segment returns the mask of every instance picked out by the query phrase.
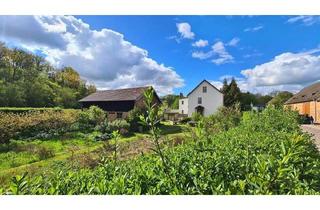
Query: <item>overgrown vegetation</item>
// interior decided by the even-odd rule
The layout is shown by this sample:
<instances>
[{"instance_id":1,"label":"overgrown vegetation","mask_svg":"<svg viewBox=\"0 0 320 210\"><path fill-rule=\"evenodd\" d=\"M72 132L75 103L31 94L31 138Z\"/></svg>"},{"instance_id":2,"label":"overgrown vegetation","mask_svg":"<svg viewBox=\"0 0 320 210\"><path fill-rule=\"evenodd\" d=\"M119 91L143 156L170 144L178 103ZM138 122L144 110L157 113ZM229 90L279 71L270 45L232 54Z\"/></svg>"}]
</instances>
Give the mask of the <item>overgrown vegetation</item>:
<instances>
[{"instance_id":1,"label":"overgrown vegetation","mask_svg":"<svg viewBox=\"0 0 320 210\"><path fill-rule=\"evenodd\" d=\"M39 137L44 138L50 138L61 134L69 130L72 125L76 122L76 118L78 114L79 110L63 110L55 111L49 110L47 111L37 111L17 113L10 113L0 112L0 143L8 143L10 139L15 138Z\"/></svg>"},{"instance_id":2,"label":"overgrown vegetation","mask_svg":"<svg viewBox=\"0 0 320 210\"><path fill-rule=\"evenodd\" d=\"M61 69L57 69L52 66L42 57L29 53L20 49L13 49L7 48L4 44L0 42L0 107L53 107L58 106L66 108L74 108L79 107L79 103L77 101L81 98L97 90L94 85L87 85L85 81L81 80L77 71L70 67L66 67Z\"/></svg>"},{"instance_id":3,"label":"overgrown vegetation","mask_svg":"<svg viewBox=\"0 0 320 210\"><path fill-rule=\"evenodd\" d=\"M105 158L95 169L76 169L65 166L53 170L48 174L32 177L26 175L14 177L9 188L0 190L8 194L320 194L320 155L310 137L302 132L299 127L297 113L279 108L269 107L261 113L245 112L242 117L238 109L225 108L212 117L200 119L195 128L191 128L192 135L184 137L184 141L177 140L176 147L172 148L167 146L161 139L159 119L156 108L149 104L147 110L147 115L141 117L142 122L149 127L154 145L154 154L143 155L131 160L118 160L118 153L111 158ZM146 93L146 98L151 97L150 93Z\"/></svg>"}]
</instances>

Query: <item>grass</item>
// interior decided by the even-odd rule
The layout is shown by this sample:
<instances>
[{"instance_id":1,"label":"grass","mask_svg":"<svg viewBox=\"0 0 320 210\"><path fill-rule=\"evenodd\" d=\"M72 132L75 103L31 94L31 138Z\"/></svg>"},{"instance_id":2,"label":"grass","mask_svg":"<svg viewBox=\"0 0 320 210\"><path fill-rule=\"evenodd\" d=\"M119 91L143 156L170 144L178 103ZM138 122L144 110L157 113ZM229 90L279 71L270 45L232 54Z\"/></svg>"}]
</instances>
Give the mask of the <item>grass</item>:
<instances>
[{"instance_id":1,"label":"grass","mask_svg":"<svg viewBox=\"0 0 320 210\"><path fill-rule=\"evenodd\" d=\"M39 174L50 170L50 168L55 167L60 164L79 162L87 162L79 164L83 167L92 163L96 163L100 157L105 145L104 142L95 141L94 138L99 133L95 132L84 134L80 132L72 132L58 138L47 140L42 140L40 139L29 141L16 140L7 145L0 145L0 173L0 185L3 186L9 182L12 176L27 172L31 175ZM131 158L143 152L149 152L149 147L151 147L151 142L148 141L149 137L149 133L135 133L127 137L121 137L118 144L122 145L121 158L124 159ZM162 135L165 135L166 140L177 142L185 135L183 132L185 126L162 124L161 127ZM111 145L115 143L112 139L108 141ZM44 157L41 158L41 154L45 154ZM46 156L47 152L50 155Z\"/></svg>"}]
</instances>

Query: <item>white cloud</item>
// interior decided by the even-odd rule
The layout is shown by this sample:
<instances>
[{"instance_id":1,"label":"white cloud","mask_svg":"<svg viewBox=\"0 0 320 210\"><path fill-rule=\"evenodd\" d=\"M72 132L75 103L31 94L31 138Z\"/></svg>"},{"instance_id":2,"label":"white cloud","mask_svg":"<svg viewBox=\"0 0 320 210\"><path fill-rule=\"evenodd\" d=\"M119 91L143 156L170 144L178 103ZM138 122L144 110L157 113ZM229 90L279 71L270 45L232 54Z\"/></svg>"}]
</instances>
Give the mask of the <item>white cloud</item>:
<instances>
[{"instance_id":1,"label":"white cloud","mask_svg":"<svg viewBox=\"0 0 320 210\"><path fill-rule=\"evenodd\" d=\"M211 60L214 63L218 65L220 65L225 63L229 63L233 61L233 56L229 54L226 50L223 42L219 41L212 46L213 53L217 55L217 57Z\"/></svg>"},{"instance_id":2,"label":"white cloud","mask_svg":"<svg viewBox=\"0 0 320 210\"><path fill-rule=\"evenodd\" d=\"M243 57L245 58L249 58L262 56L263 54L259 52L252 52L254 53L244 54Z\"/></svg>"},{"instance_id":3,"label":"white cloud","mask_svg":"<svg viewBox=\"0 0 320 210\"><path fill-rule=\"evenodd\" d=\"M207 40L205 40L199 39L199 40L193 43L192 44L193 47L198 47L199 48L208 46L208 44L209 44Z\"/></svg>"},{"instance_id":4,"label":"white cloud","mask_svg":"<svg viewBox=\"0 0 320 210\"><path fill-rule=\"evenodd\" d=\"M225 47L225 45L222 41L218 41L213 45L212 46L210 51L206 52L200 51L196 51L192 53L192 57L195 58L199 58L197 59L203 60L211 58L211 62L217 65L233 62L234 59L233 56L228 53Z\"/></svg>"},{"instance_id":5,"label":"white cloud","mask_svg":"<svg viewBox=\"0 0 320 210\"><path fill-rule=\"evenodd\" d=\"M46 59L58 67L65 66L72 66L87 80L96 84L98 88L109 89L149 85L153 85L160 94L172 93L174 88L183 86L184 82L182 78L170 67L158 63L149 57L147 51L136 46L125 40L123 35L117 32L108 29L92 30L89 25L72 16L43 16L39 17L27 16L0 16L0 39L7 42L15 43L16 45L25 47L31 50L39 50L46 55Z\"/></svg>"},{"instance_id":6,"label":"white cloud","mask_svg":"<svg viewBox=\"0 0 320 210\"><path fill-rule=\"evenodd\" d=\"M315 49L307 52L299 53L291 53L289 52L280 54L270 61L260 65L258 65L250 69L242 70L241 73L244 77L235 77L239 87L244 92L249 91L254 93L258 93L267 94L273 91L283 91L285 90L293 92L297 92L307 85L308 85L317 81L320 80L320 56L317 55L320 51L319 49ZM221 77L220 77L218 81L212 81L217 84L222 83L223 79L226 78L229 80L234 76L230 75L226 75Z\"/></svg>"},{"instance_id":7,"label":"white cloud","mask_svg":"<svg viewBox=\"0 0 320 210\"><path fill-rule=\"evenodd\" d=\"M195 35L191 30L191 25L189 23L185 22L181 23L178 23L176 24L178 31L180 34L181 38L189 39L193 39Z\"/></svg>"},{"instance_id":8,"label":"white cloud","mask_svg":"<svg viewBox=\"0 0 320 210\"><path fill-rule=\"evenodd\" d=\"M281 54L275 57L272 61L259 65L255 66L254 68L248 69L241 71L241 72L246 78L249 83L258 86L264 86L287 85L292 85L303 84L315 81L320 79L320 55L313 55L320 50L316 50L308 52L300 53L291 53L289 52Z\"/></svg>"},{"instance_id":9,"label":"white cloud","mask_svg":"<svg viewBox=\"0 0 320 210\"><path fill-rule=\"evenodd\" d=\"M246 92L257 93L264 95L269 94L275 91L289 91L295 93L301 90L305 85L298 85L300 84L294 85L284 85L264 86L253 86L255 85L249 83L245 78L241 78L228 75L227 76L226 78L229 83L232 77L235 78L236 81L238 86L242 92ZM223 79L226 77L220 77L220 79L216 81L210 81L213 85L220 89L223 85Z\"/></svg>"},{"instance_id":10,"label":"white cloud","mask_svg":"<svg viewBox=\"0 0 320 210\"><path fill-rule=\"evenodd\" d=\"M193 58L197 58L201 60L204 60L209 58L213 56L213 51L204 52L202 51L194 51L193 53L192 51L192 56Z\"/></svg>"},{"instance_id":11,"label":"white cloud","mask_svg":"<svg viewBox=\"0 0 320 210\"><path fill-rule=\"evenodd\" d=\"M226 44L226 45L234 47L237 46L240 41L240 39L236 37L232 39Z\"/></svg>"},{"instance_id":12,"label":"white cloud","mask_svg":"<svg viewBox=\"0 0 320 210\"><path fill-rule=\"evenodd\" d=\"M258 25L260 26L252 27L251 27L244 29L244 32L255 32L260 30L264 28L262 25Z\"/></svg>"},{"instance_id":13,"label":"white cloud","mask_svg":"<svg viewBox=\"0 0 320 210\"><path fill-rule=\"evenodd\" d=\"M287 21L289 23L294 23L299 22L303 24L303 25L310 26L317 23L320 23L320 16L306 16L300 15L302 16L297 16L289 18Z\"/></svg>"}]
</instances>

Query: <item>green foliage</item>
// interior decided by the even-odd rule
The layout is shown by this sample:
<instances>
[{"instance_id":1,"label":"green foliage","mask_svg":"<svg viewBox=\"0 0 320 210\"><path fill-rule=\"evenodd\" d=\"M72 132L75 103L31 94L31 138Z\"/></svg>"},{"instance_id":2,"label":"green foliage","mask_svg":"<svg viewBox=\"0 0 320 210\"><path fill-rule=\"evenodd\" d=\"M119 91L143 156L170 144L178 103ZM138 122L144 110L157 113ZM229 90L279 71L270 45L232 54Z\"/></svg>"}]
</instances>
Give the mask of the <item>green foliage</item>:
<instances>
[{"instance_id":1,"label":"green foliage","mask_svg":"<svg viewBox=\"0 0 320 210\"><path fill-rule=\"evenodd\" d=\"M246 111L248 111L252 109L251 105L261 105L266 106L268 103L273 97L269 95L253 94L249 92L245 92L247 93L241 93L240 103L241 105L241 110Z\"/></svg>"},{"instance_id":2,"label":"green foliage","mask_svg":"<svg viewBox=\"0 0 320 210\"><path fill-rule=\"evenodd\" d=\"M106 113L100 108L96 106L91 106L90 108L80 112L78 115L77 119L77 123L75 125L75 129L78 129L84 131L89 131L96 127L97 126L103 123L107 117L106 118Z\"/></svg>"},{"instance_id":3,"label":"green foliage","mask_svg":"<svg viewBox=\"0 0 320 210\"><path fill-rule=\"evenodd\" d=\"M130 127L130 125L126 120L122 119L117 119L113 121L108 121L106 118L106 120L97 126L96 129L100 131L101 133L106 134L111 134L115 131L117 131L122 135L127 135L129 131Z\"/></svg>"},{"instance_id":4,"label":"green foliage","mask_svg":"<svg viewBox=\"0 0 320 210\"><path fill-rule=\"evenodd\" d=\"M145 115L147 111L140 108L135 107L135 108L129 111L128 115L127 120L130 125L130 129L128 129L132 132L141 132L147 130L146 126L143 126L140 122L140 115Z\"/></svg>"},{"instance_id":5,"label":"green foliage","mask_svg":"<svg viewBox=\"0 0 320 210\"><path fill-rule=\"evenodd\" d=\"M95 91L97 89L92 85L86 85L86 82L80 79L80 75L75 70L70 67L66 67L60 70L55 68L48 63L44 58L19 49L13 49L7 48L4 44L0 43L0 106L5 107L50 107L59 106L67 108L74 108L79 107L78 100L83 97Z\"/></svg>"},{"instance_id":6,"label":"green foliage","mask_svg":"<svg viewBox=\"0 0 320 210\"><path fill-rule=\"evenodd\" d=\"M208 135L211 135L218 132L224 131L228 131L228 130L237 126L240 124L241 117L240 104L238 104L234 107L222 107L214 114L202 119L203 127L205 131Z\"/></svg>"},{"instance_id":7,"label":"green foliage","mask_svg":"<svg viewBox=\"0 0 320 210\"><path fill-rule=\"evenodd\" d=\"M36 111L20 113L8 113L0 112L0 143L8 143L11 138L23 138L35 136L43 132L48 132L52 131L57 132L59 131L64 132L69 129L72 124L76 121L76 117L78 112L77 110L65 110L57 111L50 110L46 111Z\"/></svg>"},{"instance_id":8,"label":"green foliage","mask_svg":"<svg viewBox=\"0 0 320 210\"><path fill-rule=\"evenodd\" d=\"M113 132L118 131L121 135L125 135L129 133L128 132L130 127L130 125L126 120L122 119L117 119L111 122L109 122L108 127L109 131L113 133Z\"/></svg>"},{"instance_id":9,"label":"green foliage","mask_svg":"<svg viewBox=\"0 0 320 210\"><path fill-rule=\"evenodd\" d=\"M190 117L187 117L183 118L183 119L178 122L184 124L185 124L192 120L192 118Z\"/></svg>"},{"instance_id":10,"label":"green foliage","mask_svg":"<svg viewBox=\"0 0 320 210\"><path fill-rule=\"evenodd\" d=\"M25 107L0 107L0 112L13 113L20 113L36 111L40 112L43 111L59 111L63 110L59 107L49 108L41 108ZM73 110L71 109L63 109L66 110Z\"/></svg>"},{"instance_id":11,"label":"green foliage","mask_svg":"<svg viewBox=\"0 0 320 210\"><path fill-rule=\"evenodd\" d=\"M235 104L240 102L241 96L241 92L234 78L233 77L230 83L231 84L228 84L226 78L223 83L222 92L224 95L224 106L231 107L229 106L234 106Z\"/></svg>"},{"instance_id":12,"label":"green foliage","mask_svg":"<svg viewBox=\"0 0 320 210\"><path fill-rule=\"evenodd\" d=\"M167 95L163 97L162 98L162 102L166 103L168 106L168 108L173 109L178 109L179 107L179 100L180 96L178 95L174 95L168 94L170 95Z\"/></svg>"},{"instance_id":13,"label":"green foliage","mask_svg":"<svg viewBox=\"0 0 320 210\"><path fill-rule=\"evenodd\" d=\"M134 159L123 161L111 159L104 159L99 166L94 169L73 169L60 167L51 173L31 178L18 176L14 178L10 186L0 191L9 194L191 194L262 194L266 195L275 194L320 194L320 155L309 135L302 133L297 122L297 112L269 107L260 113L245 112L240 121L233 126L229 126L226 131L213 133L206 130L203 120L199 122L197 127L193 129L192 141L188 141L176 147L166 149L161 146L160 133L157 127L158 115L151 102L147 105L148 115L140 117L146 125L150 126L151 136L155 146L155 154L147 155L142 155ZM238 115L238 111L226 109L220 112L216 118L233 122L239 117L232 117L233 113ZM151 94L147 93L145 98L150 98Z\"/></svg>"},{"instance_id":14,"label":"green foliage","mask_svg":"<svg viewBox=\"0 0 320 210\"><path fill-rule=\"evenodd\" d=\"M196 122L200 121L203 117L200 113L196 112L193 112L191 118L192 120Z\"/></svg>"},{"instance_id":15,"label":"green foliage","mask_svg":"<svg viewBox=\"0 0 320 210\"><path fill-rule=\"evenodd\" d=\"M52 148L42 147L44 146L37 148L37 153L39 157L40 160L47 160L45 159L51 158L55 156L55 153L53 149Z\"/></svg>"},{"instance_id":16,"label":"green foliage","mask_svg":"<svg viewBox=\"0 0 320 210\"><path fill-rule=\"evenodd\" d=\"M293 96L294 95L290 92L286 91L281 91L283 92L278 92L272 100L270 100L268 104L271 105L278 107L284 106L283 105L287 100Z\"/></svg>"}]
</instances>

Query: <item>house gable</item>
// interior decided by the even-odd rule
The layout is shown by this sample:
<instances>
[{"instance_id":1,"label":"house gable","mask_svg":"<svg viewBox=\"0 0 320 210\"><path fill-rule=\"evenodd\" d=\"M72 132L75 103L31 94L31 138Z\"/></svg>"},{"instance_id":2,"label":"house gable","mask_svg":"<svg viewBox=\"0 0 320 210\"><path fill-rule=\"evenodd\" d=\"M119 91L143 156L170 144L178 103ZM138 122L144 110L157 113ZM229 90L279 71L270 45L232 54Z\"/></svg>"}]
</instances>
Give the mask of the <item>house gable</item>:
<instances>
[{"instance_id":1,"label":"house gable","mask_svg":"<svg viewBox=\"0 0 320 210\"><path fill-rule=\"evenodd\" d=\"M188 95L188 116L192 116L192 113L197 111L202 110L203 115L206 116L210 115L217 111L219 107L223 106L223 94L217 88L207 81L203 80L200 84L195 87Z\"/></svg>"}]
</instances>

